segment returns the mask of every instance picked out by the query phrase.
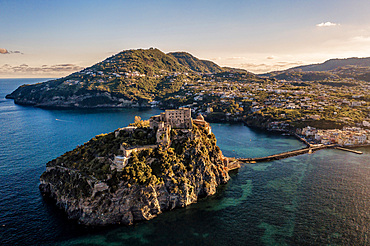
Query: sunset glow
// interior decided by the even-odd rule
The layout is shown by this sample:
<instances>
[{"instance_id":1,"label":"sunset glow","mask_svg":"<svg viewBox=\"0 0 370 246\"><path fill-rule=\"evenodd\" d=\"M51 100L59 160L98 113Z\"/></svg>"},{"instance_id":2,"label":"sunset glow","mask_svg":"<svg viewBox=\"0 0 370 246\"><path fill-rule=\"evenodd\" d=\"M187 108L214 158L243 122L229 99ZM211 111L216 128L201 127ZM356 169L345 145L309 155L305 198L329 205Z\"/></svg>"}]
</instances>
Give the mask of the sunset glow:
<instances>
[{"instance_id":1,"label":"sunset glow","mask_svg":"<svg viewBox=\"0 0 370 246\"><path fill-rule=\"evenodd\" d=\"M96 63L122 50L155 47L165 52L178 51L188 51L199 58L211 60L222 66L243 68L256 73L262 73L274 70L280 70L299 65L322 62L330 58L370 57L370 20L367 15L370 10L370 2L365 0L351 1L317 1L292 1L288 0L276 1L142 1L79 1L19 1L1 0L0 28L2 33L0 37L0 77L55 77L64 76Z\"/></svg>"}]
</instances>

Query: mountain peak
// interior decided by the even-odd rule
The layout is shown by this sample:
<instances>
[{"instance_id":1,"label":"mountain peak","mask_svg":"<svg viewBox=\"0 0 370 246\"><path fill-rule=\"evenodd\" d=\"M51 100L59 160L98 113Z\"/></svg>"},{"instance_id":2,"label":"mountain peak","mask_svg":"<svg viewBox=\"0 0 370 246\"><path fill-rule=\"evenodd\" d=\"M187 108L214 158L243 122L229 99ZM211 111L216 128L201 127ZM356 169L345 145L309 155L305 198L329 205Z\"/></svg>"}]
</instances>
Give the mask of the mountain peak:
<instances>
[{"instance_id":1,"label":"mountain peak","mask_svg":"<svg viewBox=\"0 0 370 246\"><path fill-rule=\"evenodd\" d=\"M210 61L205 60L201 60L186 52L175 52L167 54L156 48L151 48L147 49L134 49L122 51L92 66L59 79L53 80L38 84L21 86L6 97L14 99L16 103L34 105L46 107L118 107L147 105L151 102L180 91L185 82L201 80L203 74L217 73L229 71Z\"/></svg>"}]
</instances>

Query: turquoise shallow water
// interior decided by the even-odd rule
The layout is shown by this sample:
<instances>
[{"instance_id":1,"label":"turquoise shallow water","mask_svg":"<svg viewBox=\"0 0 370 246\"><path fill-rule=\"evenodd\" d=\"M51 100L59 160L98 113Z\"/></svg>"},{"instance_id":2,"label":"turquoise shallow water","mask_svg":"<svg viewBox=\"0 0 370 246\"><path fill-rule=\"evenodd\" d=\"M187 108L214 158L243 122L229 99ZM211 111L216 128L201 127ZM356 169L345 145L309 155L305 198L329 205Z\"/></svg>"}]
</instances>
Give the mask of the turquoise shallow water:
<instances>
[{"instance_id":1,"label":"turquoise shallow water","mask_svg":"<svg viewBox=\"0 0 370 246\"><path fill-rule=\"evenodd\" d=\"M124 126L133 121L135 114L145 119L161 111L155 109L147 110L128 109L124 110L47 110L14 105L13 101L4 99L5 95L23 83L34 83L40 81L36 79L18 80L10 80L0 79L0 188L1 192L0 207L0 245L370 245L370 148L362 148L363 156L337 150L323 150L310 155L304 155L271 162L244 165L239 171L232 173L229 183L220 187L217 194L185 208L164 213L153 220L130 226L95 228L86 228L66 219L63 213L54 206L53 202L41 196L38 189L39 177L44 170L47 161L58 156L97 135ZM291 137L261 131L240 125L212 124L212 129L218 140L218 144L226 156L245 157L257 157L303 147L303 144Z\"/></svg>"}]
</instances>

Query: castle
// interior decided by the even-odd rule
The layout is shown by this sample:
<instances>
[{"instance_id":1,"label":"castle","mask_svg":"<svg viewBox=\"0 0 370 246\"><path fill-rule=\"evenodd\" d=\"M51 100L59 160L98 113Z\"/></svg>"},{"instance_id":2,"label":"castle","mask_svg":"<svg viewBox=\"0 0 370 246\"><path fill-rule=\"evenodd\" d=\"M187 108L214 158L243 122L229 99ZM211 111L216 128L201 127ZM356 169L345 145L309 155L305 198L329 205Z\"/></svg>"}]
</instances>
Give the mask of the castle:
<instances>
[{"instance_id":1,"label":"castle","mask_svg":"<svg viewBox=\"0 0 370 246\"><path fill-rule=\"evenodd\" d=\"M192 129L192 125L191 110L190 108L182 108L174 110L167 110L159 115L153 116L149 119L150 128L157 129L156 137L157 141L157 144L165 146L169 144L170 140L170 132L172 128L177 129Z\"/></svg>"},{"instance_id":2,"label":"castle","mask_svg":"<svg viewBox=\"0 0 370 246\"><path fill-rule=\"evenodd\" d=\"M122 170L126 166L127 162L130 157L132 152L140 151L146 149L153 149L159 146L166 148L171 145L171 139L170 137L171 129L180 129L184 132L188 132L192 130L194 124L203 126L208 132L208 134L211 134L211 129L210 125L206 122L200 113L195 120L191 118L191 108L182 108L174 110L167 110L159 115L152 116L149 120L150 128L156 130L156 144L153 145L139 146L127 148L122 144L120 148L123 154L122 156L115 156L114 161L113 159L114 166L110 167L113 169ZM120 130L130 131L134 131L137 127L129 126L124 128L118 129L115 133L117 138Z\"/></svg>"},{"instance_id":3,"label":"castle","mask_svg":"<svg viewBox=\"0 0 370 246\"><path fill-rule=\"evenodd\" d=\"M192 127L191 110L190 108L179 108L181 109L171 110L167 110L159 115L153 116L149 119L150 124L150 128L154 129L155 128L161 128L161 125L165 124L171 126L171 128L184 129L191 129Z\"/></svg>"}]
</instances>

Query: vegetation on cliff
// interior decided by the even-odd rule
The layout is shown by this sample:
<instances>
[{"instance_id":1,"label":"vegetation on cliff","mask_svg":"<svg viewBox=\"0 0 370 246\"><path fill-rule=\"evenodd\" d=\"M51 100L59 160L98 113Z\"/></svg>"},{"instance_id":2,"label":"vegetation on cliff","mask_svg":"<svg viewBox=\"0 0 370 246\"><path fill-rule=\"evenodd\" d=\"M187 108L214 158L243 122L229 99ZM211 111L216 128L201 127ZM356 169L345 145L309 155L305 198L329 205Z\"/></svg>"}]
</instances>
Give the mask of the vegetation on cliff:
<instances>
[{"instance_id":1,"label":"vegetation on cliff","mask_svg":"<svg viewBox=\"0 0 370 246\"><path fill-rule=\"evenodd\" d=\"M47 163L47 167L59 166L77 171L84 175L93 177L96 179L103 180L107 179L109 174L113 174L110 167L115 155L122 155L122 150L120 150L121 143L128 148L130 147L155 144L156 139L154 130L147 128L138 128L131 132L125 131L119 131L119 133L116 137L114 132L106 134L97 135L89 141L81 146L78 147Z\"/></svg>"},{"instance_id":2,"label":"vegetation on cliff","mask_svg":"<svg viewBox=\"0 0 370 246\"><path fill-rule=\"evenodd\" d=\"M166 148L145 148L136 152L132 152L125 167L117 170L113 161L115 156L122 154L121 145L128 149L137 146L146 146L155 143L155 130L148 128L125 129L97 136L81 146L47 163L47 170L41 176L40 190L57 200L57 205L66 210L68 217L78 219L79 223L94 225L102 225L120 223L130 224L137 220L150 219L163 211L185 206L194 202L200 197L215 194L217 185L227 182L229 177L214 135L201 126L193 125L193 130L181 129L171 130L171 145Z\"/></svg>"},{"instance_id":3,"label":"vegetation on cliff","mask_svg":"<svg viewBox=\"0 0 370 246\"><path fill-rule=\"evenodd\" d=\"M220 67L216 64L210 61L204 60L200 60L197 58L186 52L172 52L174 53L169 53L169 55L174 57L178 62L186 67L190 68L193 71L200 73L219 73L224 71L226 70Z\"/></svg>"}]
</instances>

